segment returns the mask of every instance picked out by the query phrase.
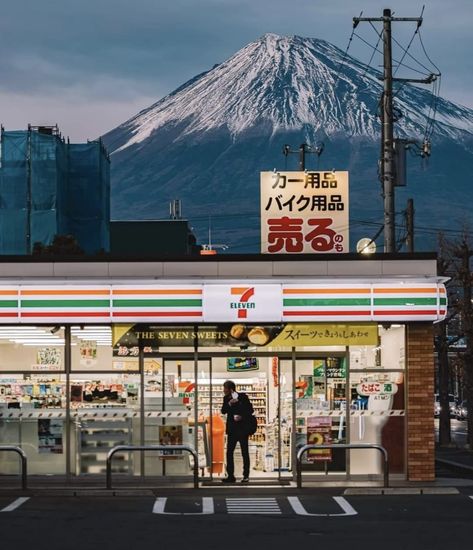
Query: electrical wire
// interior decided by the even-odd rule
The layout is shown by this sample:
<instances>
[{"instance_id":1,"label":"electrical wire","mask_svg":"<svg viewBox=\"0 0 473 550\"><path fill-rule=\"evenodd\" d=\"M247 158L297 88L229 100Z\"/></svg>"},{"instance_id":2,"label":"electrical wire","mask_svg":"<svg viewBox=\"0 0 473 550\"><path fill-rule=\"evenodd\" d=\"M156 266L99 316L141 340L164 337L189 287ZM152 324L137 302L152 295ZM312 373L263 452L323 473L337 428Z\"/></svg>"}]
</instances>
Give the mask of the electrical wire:
<instances>
[{"instance_id":1,"label":"electrical wire","mask_svg":"<svg viewBox=\"0 0 473 550\"><path fill-rule=\"evenodd\" d=\"M406 49L404 49L404 52L399 63L396 68L394 72L393 77L395 77L400 67L409 51L410 48L414 40L417 33L418 33L419 27L417 27L413 34L409 43Z\"/></svg>"},{"instance_id":2,"label":"electrical wire","mask_svg":"<svg viewBox=\"0 0 473 550\"><path fill-rule=\"evenodd\" d=\"M336 69L336 73L337 75L333 86L334 91L338 85L340 78L341 73L340 70L344 64L349 50L355 34L355 27L354 25L350 36L348 42L347 46L341 60L338 65ZM363 11L362 13L361 11L360 16L361 18Z\"/></svg>"},{"instance_id":3,"label":"electrical wire","mask_svg":"<svg viewBox=\"0 0 473 550\"><path fill-rule=\"evenodd\" d=\"M423 42L422 37L420 30L421 29L417 29L419 30L418 35L421 46L425 56L426 56L427 59L436 70L439 76L441 75L441 72L439 68L431 59L427 52Z\"/></svg>"},{"instance_id":4,"label":"electrical wire","mask_svg":"<svg viewBox=\"0 0 473 550\"><path fill-rule=\"evenodd\" d=\"M379 44L382 39L382 31L378 32L371 21L370 22L376 33L378 38L375 47L374 47L370 58L369 61L359 79L363 79L367 72L371 67L371 64L375 55L378 50L379 52L378 48ZM375 69L373 68L373 70L377 70Z\"/></svg>"},{"instance_id":5,"label":"electrical wire","mask_svg":"<svg viewBox=\"0 0 473 550\"><path fill-rule=\"evenodd\" d=\"M414 68L404 63L403 62L401 66L402 66L425 77L427 74ZM371 48L374 48L374 46L357 33L354 33L354 36L360 40L366 45ZM392 60L397 64L399 64L399 60L398 60L394 58ZM381 54L383 53L380 49L376 49L377 52Z\"/></svg>"},{"instance_id":6,"label":"electrical wire","mask_svg":"<svg viewBox=\"0 0 473 550\"><path fill-rule=\"evenodd\" d=\"M414 70L419 73L425 75L423 76L427 76L431 74L431 70L409 53L407 49L403 47L401 43L393 36L392 35L392 40L397 44L400 49L404 51L404 57L408 56L409 57L421 67L428 73L424 73L410 67L411 70ZM419 29L416 29L416 32L414 33L413 38L418 34ZM408 65L402 64L400 65L404 66ZM400 63L397 60L396 63Z\"/></svg>"}]
</instances>

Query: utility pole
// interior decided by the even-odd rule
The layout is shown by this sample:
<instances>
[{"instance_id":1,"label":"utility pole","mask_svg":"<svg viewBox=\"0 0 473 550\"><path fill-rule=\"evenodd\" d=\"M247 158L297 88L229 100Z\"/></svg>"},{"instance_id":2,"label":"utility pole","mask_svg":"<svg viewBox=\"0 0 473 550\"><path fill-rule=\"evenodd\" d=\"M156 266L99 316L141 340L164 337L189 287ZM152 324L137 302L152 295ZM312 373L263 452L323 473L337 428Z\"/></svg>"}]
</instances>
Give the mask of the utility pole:
<instances>
[{"instance_id":1,"label":"utility pole","mask_svg":"<svg viewBox=\"0 0 473 550\"><path fill-rule=\"evenodd\" d=\"M307 145L309 144L303 143L300 145L298 150L293 150L290 145L284 145L283 149L283 153L287 160L288 154L299 154L299 171L305 171L306 167L306 154L315 154L319 161L320 156L323 152L325 146L323 142L318 142L314 147Z\"/></svg>"},{"instance_id":2,"label":"utility pole","mask_svg":"<svg viewBox=\"0 0 473 550\"><path fill-rule=\"evenodd\" d=\"M304 171L305 169L305 160L306 148L306 144L304 143L300 145L299 150L299 169L300 171Z\"/></svg>"},{"instance_id":3,"label":"utility pole","mask_svg":"<svg viewBox=\"0 0 473 550\"><path fill-rule=\"evenodd\" d=\"M412 198L407 200L406 217L406 224L407 236L406 238L407 252L412 253L414 252L414 213L415 215L414 206L414 202Z\"/></svg>"},{"instance_id":4,"label":"utility pole","mask_svg":"<svg viewBox=\"0 0 473 550\"><path fill-rule=\"evenodd\" d=\"M382 115L383 140L382 147L382 174L384 193L384 232L385 252L394 252L395 248L395 211L394 188L394 157L393 112L393 106L392 87L393 83L392 66L392 47L391 24L391 10L386 8L383 12L383 58L384 74L383 78Z\"/></svg>"},{"instance_id":5,"label":"utility pole","mask_svg":"<svg viewBox=\"0 0 473 550\"><path fill-rule=\"evenodd\" d=\"M431 83L437 76L431 75L426 79L415 79L393 78L392 63L392 22L416 22L419 28L422 23L422 17L412 18L397 18L393 17L390 9L384 9L382 18L365 18L361 17L353 18L353 25L355 29L360 22L381 22L383 26L383 91L381 99L381 118L382 134L381 157L381 175L384 204L384 249L385 253L395 252L396 248L395 235L395 192L396 180L394 164L394 123L393 100L393 82Z\"/></svg>"}]
</instances>

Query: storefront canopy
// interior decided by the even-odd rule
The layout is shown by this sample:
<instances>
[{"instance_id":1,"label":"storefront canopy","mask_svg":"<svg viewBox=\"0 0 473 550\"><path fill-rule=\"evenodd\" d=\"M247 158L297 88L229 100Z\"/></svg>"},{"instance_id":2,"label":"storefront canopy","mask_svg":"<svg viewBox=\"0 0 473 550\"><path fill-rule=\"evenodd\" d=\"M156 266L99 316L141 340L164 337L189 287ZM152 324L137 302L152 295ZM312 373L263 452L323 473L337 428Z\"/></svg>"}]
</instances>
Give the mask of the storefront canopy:
<instances>
[{"instance_id":1,"label":"storefront canopy","mask_svg":"<svg viewBox=\"0 0 473 550\"><path fill-rule=\"evenodd\" d=\"M354 279L337 280L333 283L310 281L294 282L268 280L255 282L245 279L223 281L201 280L197 283L193 281L160 280L158 284L147 281L96 281L92 279L79 281L50 281L39 284L9 284L5 279L0 287L0 324L65 323L187 323L246 322L251 323L361 321L440 321L446 317L447 297L445 285L436 278L412 278L404 279L374 279L364 283Z\"/></svg>"}]
</instances>

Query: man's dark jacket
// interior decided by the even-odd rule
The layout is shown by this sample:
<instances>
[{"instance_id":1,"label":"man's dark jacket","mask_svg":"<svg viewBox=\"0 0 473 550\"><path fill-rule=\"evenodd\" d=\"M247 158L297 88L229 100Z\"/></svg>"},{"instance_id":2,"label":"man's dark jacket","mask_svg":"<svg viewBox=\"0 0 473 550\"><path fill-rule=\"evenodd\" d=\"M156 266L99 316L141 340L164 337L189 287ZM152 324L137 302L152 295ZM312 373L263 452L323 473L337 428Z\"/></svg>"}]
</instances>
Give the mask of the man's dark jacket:
<instances>
[{"instance_id":1,"label":"man's dark jacket","mask_svg":"<svg viewBox=\"0 0 473 550\"><path fill-rule=\"evenodd\" d=\"M220 413L228 415L227 416L226 430L227 434L235 434L248 435L251 428L251 423L250 418L253 414L254 410L252 405L248 397L245 393L238 393L238 402L234 404L230 404L229 401L233 398L230 396L225 396L222 408ZM234 416L239 415L243 418L239 421L235 421Z\"/></svg>"}]
</instances>

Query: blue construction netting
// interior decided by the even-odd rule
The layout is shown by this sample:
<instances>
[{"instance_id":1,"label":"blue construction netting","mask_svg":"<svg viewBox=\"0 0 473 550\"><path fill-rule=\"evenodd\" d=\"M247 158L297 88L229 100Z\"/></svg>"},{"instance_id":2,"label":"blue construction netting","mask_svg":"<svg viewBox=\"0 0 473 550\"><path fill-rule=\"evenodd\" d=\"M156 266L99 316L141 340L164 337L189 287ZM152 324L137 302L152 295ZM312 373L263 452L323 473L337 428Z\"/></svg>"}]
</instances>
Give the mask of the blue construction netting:
<instances>
[{"instance_id":1,"label":"blue construction netting","mask_svg":"<svg viewBox=\"0 0 473 550\"><path fill-rule=\"evenodd\" d=\"M66 214L64 218L65 225L61 229L61 233L74 235L86 253L93 253L100 250L109 251L110 247L110 163L103 144L99 141L82 144L67 144L67 151L68 175L67 188L64 193Z\"/></svg>"},{"instance_id":2,"label":"blue construction netting","mask_svg":"<svg viewBox=\"0 0 473 550\"><path fill-rule=\"evenodd\" d=\"M0 254L30 254L36 241L46 245L51 243L55 235L73 235L86 253L91 254L109 250L110 192L110 162L106 151L100 141L77 144L66 143L59 135L30 129L26 131L1 131L0 180Z\"/></svg>"}]
</instances>

